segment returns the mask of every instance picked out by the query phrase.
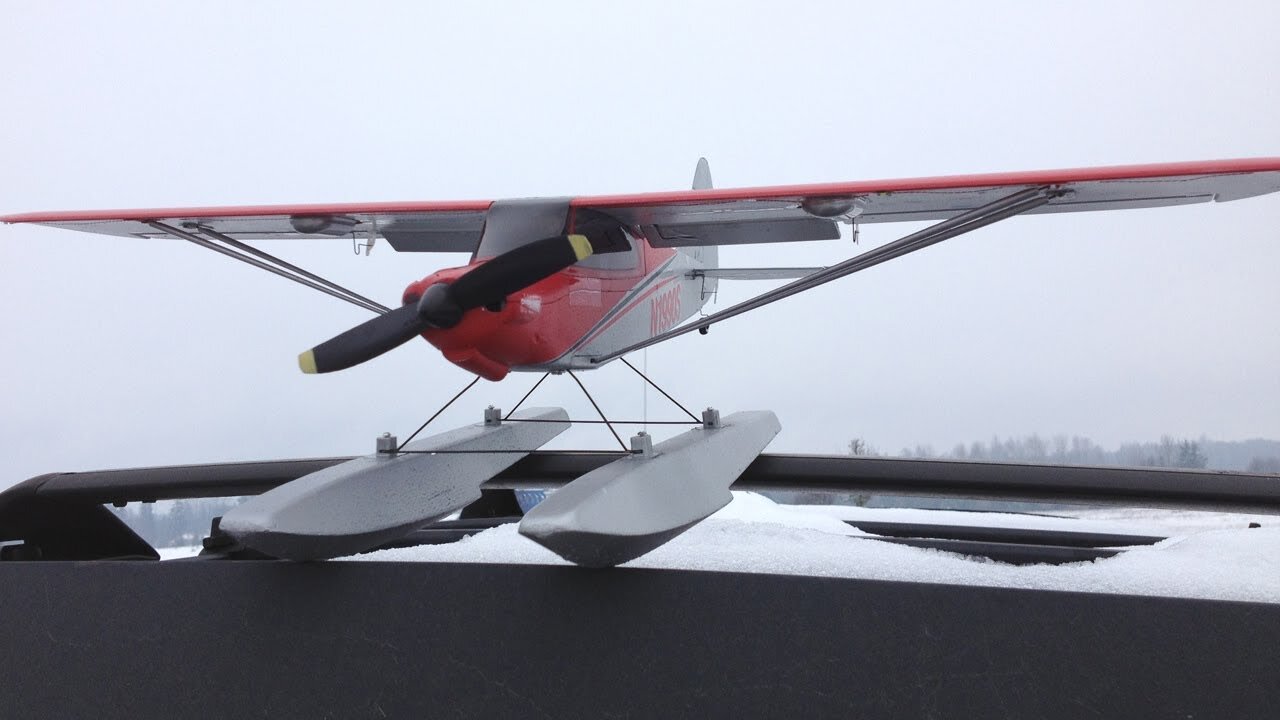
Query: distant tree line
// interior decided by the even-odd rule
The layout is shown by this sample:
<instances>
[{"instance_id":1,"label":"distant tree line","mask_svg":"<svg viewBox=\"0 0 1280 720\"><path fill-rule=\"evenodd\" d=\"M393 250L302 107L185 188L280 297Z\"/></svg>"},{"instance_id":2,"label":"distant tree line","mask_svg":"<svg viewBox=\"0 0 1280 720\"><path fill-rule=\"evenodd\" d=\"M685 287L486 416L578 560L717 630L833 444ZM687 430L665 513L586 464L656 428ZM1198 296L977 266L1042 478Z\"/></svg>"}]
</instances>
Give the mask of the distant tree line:
<instances>
[{"instance_id":1,"label":"distant tree line","mask_svg":"<svg viewBox=\"0 0 1280 720\"><path fill-rule=\"evenodd\" d=\"M1267 456L1265 457L1256 457L1252 459L1246 469L1250 472L1280 474L1280 456Z\"/></svg>"},{"instance_id":2,"label":"distant tree line","mask_svg":"<svg viewBox=\"0 0 1280 720\"><path fill-rule=\"evenodd\" d=\"M132 503L123 508L113 508L114 512L145 540L154 547L188 547L199 545L204 537L208 535L212 518L223 514L240 503L243 498L204 498L190 500L162 501L151 503Z\"/></svg>"},{"instance_id":3,"label":"distant tree line","mask_svg":"<svg viewBox=\"0 0 1280 720\"><path fill-rule=\"evenodd\" d=\"M989 442L976 441L968 444L958 444L949 451L939 453L926 443L904 448L896 455L903 458L928 458L1052 464L1240 470L1261 473L1280 473L1280 442L1262 440L1235 442L1211 441L1206 438L1195 440L1164 435L1157 442L1127 443L1114 450L1107 450L1086 437L1057 435L1047 439L1037 434L1000 439L994 435ZM883 455L861 438L855 438L849 442L849 454L857 456L879 456ZM1254 455L1245 463L1240 461L1241 449L1263 453Z\"/></svg>"}]
</instances>

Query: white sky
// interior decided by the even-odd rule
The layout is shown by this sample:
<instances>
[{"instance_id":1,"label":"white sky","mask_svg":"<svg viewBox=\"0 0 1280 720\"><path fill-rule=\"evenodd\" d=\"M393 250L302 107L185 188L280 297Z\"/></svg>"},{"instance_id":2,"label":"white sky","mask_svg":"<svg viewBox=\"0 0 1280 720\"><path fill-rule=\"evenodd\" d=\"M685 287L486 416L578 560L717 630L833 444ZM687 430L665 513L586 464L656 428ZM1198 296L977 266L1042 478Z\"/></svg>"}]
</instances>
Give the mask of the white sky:
<instances>
[{"instance_id":1,"label":"white sky","mask_svg":"<svg viewBox=\"0 0 1280 720\"><path fill-rule=\"evenodd\" d=\"M697 157L707 155L718 187L1280 155L1276 3L809 3L517 4L303 3L31 3L2 0L0 34L0 213L63 209L592 194L688 187ZM1108 445L1167 434L1280 438L1280 242L1280 196L1220 205L1013 219L649 351L650 375L690 406L776 410L784 427L772 451L841 452L855 435L888 452L923 442L940 449L997 434L1082 434ZM405 436L471 378L421 341L347 373L310 378L296 371L295 354L366 318L366 312L184 243L107 238L45 228L0 226L0 486L48 471L367 452L384 429ZM388 304L407 283L464 258L394 253L382 245L366 260L339 241L265 248ZM917 228L882 225L864 228L862 249L840 242L725 250L725 266L828 264ZM581 376L614 418L639 417L642 387L618 364ZM478 420L485 403L511 407L537 376L515 375L500 384L482 383L439 421L444 428ZM563 404L579 418L591 411L566 377L540 388L534 404ZM603 429L594 426L565 437L560 447L608 447ZM722 283L720 308L769 284ZM651 395L650 418L678 417Z\"/></svg>"}]
</instances>

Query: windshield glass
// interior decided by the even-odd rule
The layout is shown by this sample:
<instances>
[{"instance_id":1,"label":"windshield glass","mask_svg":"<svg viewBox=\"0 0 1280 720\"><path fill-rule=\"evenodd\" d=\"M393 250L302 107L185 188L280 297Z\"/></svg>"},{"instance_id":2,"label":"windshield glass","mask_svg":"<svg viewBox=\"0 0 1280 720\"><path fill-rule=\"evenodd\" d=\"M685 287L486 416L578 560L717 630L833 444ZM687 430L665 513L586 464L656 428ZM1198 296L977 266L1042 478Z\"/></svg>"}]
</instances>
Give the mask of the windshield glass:
<instances>
[{"instance_id":1,"label":"windshield glass","mask_svg":"<svg viewBox=\"0 0 1280 720\"><path fill-rule=\"evenodd\" d=\"M481 240L475 254L475 258L491 258L532 242L564 233L568 209L568 201L556 200L516 200L495 202L488 211Z\"/></svg>"}]
</instances>

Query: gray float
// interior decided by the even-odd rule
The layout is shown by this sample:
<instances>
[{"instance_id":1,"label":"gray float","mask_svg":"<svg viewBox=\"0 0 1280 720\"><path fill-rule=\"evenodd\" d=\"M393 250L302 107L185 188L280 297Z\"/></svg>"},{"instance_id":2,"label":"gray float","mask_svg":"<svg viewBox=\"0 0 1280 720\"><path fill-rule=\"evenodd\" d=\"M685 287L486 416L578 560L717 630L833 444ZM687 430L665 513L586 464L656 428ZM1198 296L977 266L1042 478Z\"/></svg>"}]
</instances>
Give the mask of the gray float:
<instances>
[{"instance_id":1,"label":"gray float","mask_svg":"<svg viewBox=\"0 0 1280 720\"><path fill-rule=\"evenodd\" d=\"M382 452L365 456L307 475L251 499L224 515L219 528L246 546L278 558L309 560L337 557L367 550L462 508L480 497L479 485L569 428L568 416L562 408L532 408L513 413L510 421L501 421L499 410L489 409L485 422L411 442L399 453ZM541 422L513 422L517 420L537 420Z\"/></svg>"},{"instance_id":2,"label":"gray float","mask_svg":"<svg viewBox=\"0 0 1280 720\"><path fill-rule=\"evenodd\" d=\"M633 454L595 470L557 490L524 516L518 531L571 562L588 567L608 567L632 560L663 544L731 502L730 486L781 430L775 414L769 411L738 412L721 420L715 410L704 412L704 425L654 446L646 435L632 438Z\"/></svg>"}]
</instances>

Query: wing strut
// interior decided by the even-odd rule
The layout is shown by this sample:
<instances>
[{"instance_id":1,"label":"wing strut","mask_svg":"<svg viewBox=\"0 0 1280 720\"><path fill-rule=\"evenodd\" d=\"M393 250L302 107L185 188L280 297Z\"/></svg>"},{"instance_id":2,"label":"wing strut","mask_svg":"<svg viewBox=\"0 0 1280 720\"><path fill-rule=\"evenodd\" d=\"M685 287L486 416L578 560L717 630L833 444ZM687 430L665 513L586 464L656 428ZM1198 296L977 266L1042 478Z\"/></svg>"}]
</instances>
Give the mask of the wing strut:
<instances>
[{"instance_id":1,"label":"wing strut","mask_svg":"<svg viewBox=\"0 0 1280 720\"><path fill-rule=\"evenodd\" d=\"M191 229L220 241L231 247L225 247L196 234L159 221L146 221L151 227L177 238L185 240L314 289L379 314L389 313L390 309L365 297L289 263L204 226L196 225Z\"/></svg>"},{"instance_id":2,"label":"wing strut","mask_svg":"<svg viewBox=\"0 0 1280 720\"><path fill-rule=\"evenodd\" d=\"M1044 205L1052 198L1061 196L1070 191L1043 186L1026 189L956 216L840 263L821 270L769 292L760 295L686 325L657 335L647 340L592 359L593 363L600 364L637 350L698 330L706 328L713 324L870 267Z\"/></svg>"}]
</instances>

